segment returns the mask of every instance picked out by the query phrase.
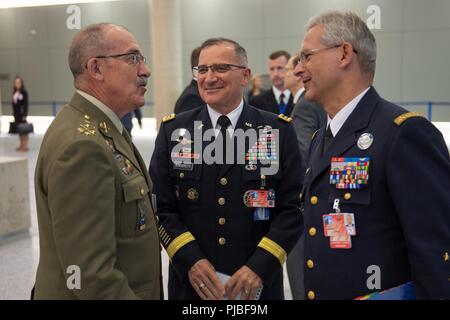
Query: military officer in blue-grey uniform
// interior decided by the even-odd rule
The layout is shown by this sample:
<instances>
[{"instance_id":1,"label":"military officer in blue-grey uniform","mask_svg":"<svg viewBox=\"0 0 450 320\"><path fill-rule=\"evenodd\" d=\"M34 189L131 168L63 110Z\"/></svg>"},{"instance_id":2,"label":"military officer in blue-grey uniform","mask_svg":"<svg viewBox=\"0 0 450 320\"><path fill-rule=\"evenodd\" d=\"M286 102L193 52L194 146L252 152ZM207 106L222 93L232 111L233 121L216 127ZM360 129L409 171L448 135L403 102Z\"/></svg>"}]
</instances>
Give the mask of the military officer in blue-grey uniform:
<instances>
[{"instance_id":1,"label":"military officer in blue-grey uniform","mask_svg":"<svg viewBox=\"0 0 450 320\"><path fill-rule=\"evenodd\" d=\"M301 75L306 89L305 99L321 103L328 115L328 124L313 136L302 198L305 227L305 294L308 299L414 299L450 299L450 268L449 257L450 235L450 174L449 153L441 134L429 121L381 98L372 85L375 71L376 45L374 36L361 19L351 12L326 12L310 20L301 50L301 58L295 72Z\"/></svg>"},{"instance_id":2,"label":"military officer in blue-grey uniform","mask_svg":"<svg viewBox=\"0 0 450 320\"><path fill-rule=\"evenodd\" d=\"M154 185L161 241L170 258L168 299L256 299L284 299L282 268L286 256L299 238L302 228L302 217L299 210L302 175L300 169L301 157L297 145L294 129L289 123L291 119L283 115L278 116L252 107L243 101L243 91L251 76L245 49L234 41L220 38L206 40L202 46L197 70L200 94L207 104L195 110L165 117L158 134L150 167L150 172ZM222 142L239 133L258 133L256 141L246 140L245 147L236 143L236 158L224 162L221 156L224 152ZM210 153L216 157L214 163L208 163L208 148L212 146L207 131L217 147ZM205 139L195 136L196 132L204 133ZM227 144L225 154L233 152ZM239 151L244 151L239 157Z\"/></svg>"}]
</instances>

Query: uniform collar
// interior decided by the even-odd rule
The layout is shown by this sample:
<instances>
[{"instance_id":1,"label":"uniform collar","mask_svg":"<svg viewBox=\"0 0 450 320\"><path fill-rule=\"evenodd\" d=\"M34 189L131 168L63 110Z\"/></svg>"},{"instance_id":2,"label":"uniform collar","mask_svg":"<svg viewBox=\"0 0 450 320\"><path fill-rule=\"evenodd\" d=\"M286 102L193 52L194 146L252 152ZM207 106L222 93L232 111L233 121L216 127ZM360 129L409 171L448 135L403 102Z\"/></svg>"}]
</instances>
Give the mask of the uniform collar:
<instances>
[{"instance_id":1,"label":"uniform collar","mask_svg":"<svg viewBox=\"0 0 450 320\"><path fill-rule=\"evenodd\" d=\"M244 102L242 98L241 101L239 105L231 112L225 115L230 119L231 123L231 128L227 129L233 131L236 127L240 115L241 115L243 108ZM212 126L215 130L216 134L216 136L220 129L220 128L217 127L217 123L218 119L222 114L221 114L208 105L207 104L207 109L211 122Z\"/></svg>"},{"instance_id":2,"label":"uniform collar","mask_svg":"<svg viewBox=\"0 0 450 320\"><path fill-rule=\"evenodd\" d=\"M121 134L123 133L123 126L118 116L107 106L99 100L93 96L85 92L78 89L75 91L90 102L106 115Z\"/></svg>"},{"instance_id":3,"label":"uniform collar","mask_svg":"<svg viewBox=\"0 0 450 320\"><path fill-rule=\"evenodd\" d=\"M327 114L327 127L330 126L333 136L336 136L339 131L342 127L350 115L367 92L369 91L370 87L366 89L358 95L353 99L336 114L332 120Z\"/></svg>"}]
</instances>

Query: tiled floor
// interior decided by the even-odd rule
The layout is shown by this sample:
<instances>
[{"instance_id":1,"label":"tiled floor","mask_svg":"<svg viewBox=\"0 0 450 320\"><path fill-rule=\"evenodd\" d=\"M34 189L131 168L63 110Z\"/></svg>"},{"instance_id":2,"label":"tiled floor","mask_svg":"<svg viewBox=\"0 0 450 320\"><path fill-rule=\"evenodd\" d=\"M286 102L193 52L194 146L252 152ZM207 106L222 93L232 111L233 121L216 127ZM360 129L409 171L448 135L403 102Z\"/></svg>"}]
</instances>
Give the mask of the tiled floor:
<instances>
[{"instance_id":1,"label":"tiled floor","mask_svg":"<svg viewBox=\"0 0 450 320\"><path fill-rule=\"evenodd\" d=\"M35 203L33 178L35 165L38 152L43 136L41 133L30 135L30 151L26 153L21 153L14 151L18 144L18 137L2 133L0 136L0 155L5 156L22 156L28 158L31 217L31 226L29 235L24 235L16 239L12 239L6 243L4 242L0 244L0 300L9 299L29 299L30 291L33 285L36 270L39 257L39 243ZM147 165L149 164L151 155L153 151L156 131L154 129L154 121L148 119L144 119L144 130L137 130L134 134L134 142L141 153ZM164 251L163 256L163 269L164 289L167 285L167 271L168 259ZM290 288L285 278L285 293L286 299L291 299ZM167 294L166 288L164 293ZM5 127L1 129L4 131Z\"/></svg>"}]
</instances>

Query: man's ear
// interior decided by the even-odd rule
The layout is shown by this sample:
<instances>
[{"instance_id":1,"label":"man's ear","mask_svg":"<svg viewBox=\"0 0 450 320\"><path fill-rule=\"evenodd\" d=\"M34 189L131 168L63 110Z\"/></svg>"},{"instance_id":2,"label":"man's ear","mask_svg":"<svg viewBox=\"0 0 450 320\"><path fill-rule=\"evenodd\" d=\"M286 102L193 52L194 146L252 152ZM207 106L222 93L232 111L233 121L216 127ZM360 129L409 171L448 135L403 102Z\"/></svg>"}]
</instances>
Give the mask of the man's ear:
<instances>
[{"instance_id":1,"label":"man's ear","mask_svg":"<svg viewBox=\"0 0 450 320\"><path fill-rule=\"evenodd\" d=\"M353 47L350 43L346 42L344 42L341 48L342 48L342 54L340 58L340 67L346 68L349 65L355 60L357 59L357 56L355 52L354 51Z\"/></svg>"},{"instance_id":2,"label":"man's ear","mask_svg":"<svg viewBox=\"0 0 450 320\"><path fill-rule=\"evenodd\" d=\"M89 59L86 65L88 76L97 80L103 80L104 76L103 72L104 68L99 59L95 58L90 58L92 59Z\"/></svg>"},{"instance_id":3,"label":"man's ear","mask_svg":"<svg viewBox=\"0 0 450 320\"><path fill-rule=\"evenodd\" d=\"M250 68L246 68L243 72L244 80L243 78L243 83L242 83L244 87L247 86L250 80L252 75L251 70Z\"/></svg>"}]
</instances>

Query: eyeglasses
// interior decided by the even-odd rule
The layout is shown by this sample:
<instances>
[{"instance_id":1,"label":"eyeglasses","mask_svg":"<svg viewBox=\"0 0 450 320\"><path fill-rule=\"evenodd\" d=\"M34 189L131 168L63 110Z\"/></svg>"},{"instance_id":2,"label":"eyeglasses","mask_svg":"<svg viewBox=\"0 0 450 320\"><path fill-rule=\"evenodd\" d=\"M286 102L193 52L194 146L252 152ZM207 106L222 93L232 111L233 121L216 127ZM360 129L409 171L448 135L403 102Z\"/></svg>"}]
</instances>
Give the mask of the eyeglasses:
<instances>
[{"instance_id":1,"label":"eyeglasses","mask_svg":"<svg viewBox=\"0 0 450 320\"><path fill-rule=\"evenodd\" d=\"M339 45L334 45L336 46L322 48L309 50L308 52L301 52L299 55L299 63L304 64L310 60L310 57L322 51L323 51L340 47L343 45L341 44ZM358 55L358 51L354 49L353 48L353 52Z\"/></svg>"},{"instance_id":2,"label":"eyeglasses","mask_svg":"<svg viewBox=\"0 0 450 320\"><path fill-rule=\"evenodd\" d=\"M212 72L213 72L222 74L232 70L235 68L237 68L233 70L242 69L247 69L245 68L247 67L238 65L230 64L213 64L209 66L205 65L201 65L194 67L193 66L193 70L198 72L198 74L203 75L207 73L210 68Z\"/></svg>"},{"instance_id":3,"label":"eyeglasses","mask_svg":"<svg viewBox=\"0 0 450 320\"><path fill-rule=\"evenodd\" d=\"M137 65L140 63L146 63L146 58L141 54L137 52L130 52L132 53L128 53L109 55L97 56L94 58L117 58L127 56L129 56L129 60L133 65Z\"/></svg>"}]
</instances>

